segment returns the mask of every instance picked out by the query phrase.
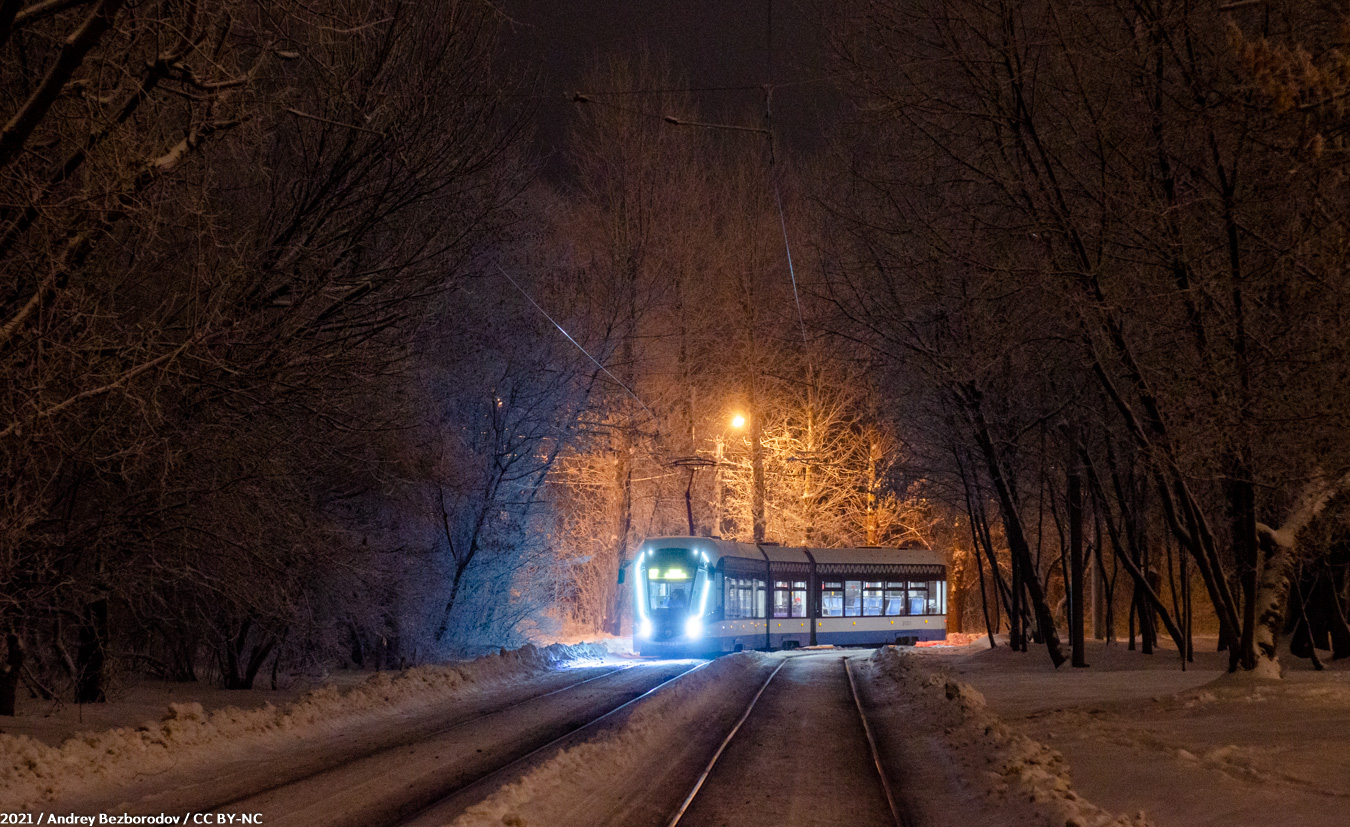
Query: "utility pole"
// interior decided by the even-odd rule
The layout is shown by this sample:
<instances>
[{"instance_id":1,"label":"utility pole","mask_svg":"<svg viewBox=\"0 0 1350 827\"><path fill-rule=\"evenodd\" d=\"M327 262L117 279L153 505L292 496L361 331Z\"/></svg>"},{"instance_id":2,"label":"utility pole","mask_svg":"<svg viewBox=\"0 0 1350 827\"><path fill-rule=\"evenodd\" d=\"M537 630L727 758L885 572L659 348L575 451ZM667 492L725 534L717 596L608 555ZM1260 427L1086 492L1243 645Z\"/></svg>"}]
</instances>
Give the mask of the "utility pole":
<instances>
[{"instance_id":1,"label":"utility pole","mask_svg":"<svg viewBox=\"0 0 1350 827\"><path fill-rule=\"evenodd\" d=\"M867 546L877 546L879 541L876 509L877 499L877 475L876 471L879 448L875 433L869 429L868 436L868 470L866 500L866 517L865 521L866 541ZM975 552L978 556L979 551L977 547Z\"/></svg>"},{"instance_id":2,"label":"utility pole","mask_svg":"<svg viewBox=\"0 0 1350 827\"><path fill-rule=\"evenodd\" d=\"M751 511L753 531L753 541L757 544L765 541L765 486L764 455L762 441L761 417L756 399L751 412L750 446L752 473L752 492Z\"/></svg>"}]
</instances>

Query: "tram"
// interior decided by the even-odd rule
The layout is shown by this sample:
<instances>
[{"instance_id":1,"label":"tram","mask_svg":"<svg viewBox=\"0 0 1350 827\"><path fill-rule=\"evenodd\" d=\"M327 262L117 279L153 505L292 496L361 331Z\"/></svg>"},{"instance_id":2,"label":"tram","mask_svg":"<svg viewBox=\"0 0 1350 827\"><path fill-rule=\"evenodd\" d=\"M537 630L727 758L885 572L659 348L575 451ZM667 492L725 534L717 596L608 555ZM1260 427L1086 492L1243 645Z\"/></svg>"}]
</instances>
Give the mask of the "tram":
<instances>
[{"instance_id":1,"label":"tram","mask_svg":"<svg viewBox=\"0 0 1350 827\"><path fill-rule=\"evenodd\" d=\"M634 559L633 593L635 600L634 648L639 654L671 657L714 654L751 649L788 649L811 645L881 645L945 639L946 633L946 568L941 554L922 547L833 549L785 547L767 543L749 544L698 537L658 537L645 540Z\"/></svg>"}]
</instances>

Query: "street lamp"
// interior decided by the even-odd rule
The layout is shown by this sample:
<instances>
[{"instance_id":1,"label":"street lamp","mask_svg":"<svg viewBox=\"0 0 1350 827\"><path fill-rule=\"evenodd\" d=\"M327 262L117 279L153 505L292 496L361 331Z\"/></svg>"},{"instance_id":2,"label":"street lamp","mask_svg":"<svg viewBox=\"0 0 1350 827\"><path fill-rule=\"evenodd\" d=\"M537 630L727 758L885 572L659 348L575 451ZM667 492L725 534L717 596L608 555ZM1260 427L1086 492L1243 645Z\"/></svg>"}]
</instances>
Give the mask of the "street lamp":
<instances>
[{"instance_id":1,"label":"street lamp","mask_svg":"<svg viewBox=\"0 0 1350 827\"><path fill-rule=\"evenodd\" d=\"M729 425L736 430L744 429L749 423L749 432L747 436L750 452L752 474L751 485L751 513L753 537L754 542L759 543L764 541L765 527L764 509L765 489L763 447L760 428L760 421L758 417L752 419L741 413L737 413L732 416ZM717 458L720 463L722 456L722 442L720 437L717 444ZM719 488L719 514L721 509Z\"/></svg>"}]
</instances>

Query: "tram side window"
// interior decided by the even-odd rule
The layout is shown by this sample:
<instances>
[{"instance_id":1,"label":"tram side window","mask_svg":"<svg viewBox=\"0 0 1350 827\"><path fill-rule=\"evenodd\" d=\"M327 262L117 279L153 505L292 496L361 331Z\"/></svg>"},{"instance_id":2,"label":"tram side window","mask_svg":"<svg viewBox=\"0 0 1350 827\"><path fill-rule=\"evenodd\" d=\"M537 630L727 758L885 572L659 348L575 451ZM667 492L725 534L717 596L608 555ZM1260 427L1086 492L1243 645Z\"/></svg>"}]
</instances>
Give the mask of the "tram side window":
<instances>
[{"instance_id":1,"label":"tram side window","mask_svg":"<svg viewBox=\"0 0 1350 827\"><path fill-rule=\"evenodd\" d=\"M765 581L756 579L727 577L725 581L725 619L749 619L765 617Z\"/></svg>"},{"instance_id":2,"label":"tram side window","mask_svg":"<svg viewBox=\"0 0 1350 827\"><path fill-rule=\"evenodd\" d=\"M726 597L725 602L725 618L730 619L738 619L748 616L746 612L748 605L747 590L748 582L740 578L728 577L725 580Z\"/></svg>"},{"instance_id":3,"label":"tram side window","mask_svg":"<svg viewBox=\"0 0 1350 827\"><path fill-rule=\"evenodd\" d=\"M842 582L836 581L821 582L821 617L838 617L843 616L844 595Z\"/></svg>"},{"instance_id":4,"label":"tram side window","mask_svg":"<svg viewBox=\"0 0 1350 827\"><path fill-rule=\"evenodd\" d=\"M806 581L785 581L779 580L774 582L773 601L773 618L793 618L806 617Z\"/></svg>"},{"instance_id":5,"label":"tram side window","mask_svg":"<svg viewBox=\"0 0 1350 827\"><path fill-rule=\"evenodd\" d=\"M845 616L861 616L862 594L861 581L851 581L845 581L844 612Z\"/></svg>"},{"instance_id":6,"label":"tram side window","mask_svg":"<svg viewBox=\"0 0 1350 827\"><path fill-rule=\"evenodd\" d=\"M928 592L927 587L927 583L919 581L910 581L908 592L908 614L913 615L920 615L925 614Z\"/></svg>"},{"instance_id":7,"label":"tram side window","mask_svg":"<svg viewBox=\"0 0 1350 827\"><path fill-rule=\"evenodd\" d=\"M890 616L900 616L905 614L906 582L887 582L885 592L885 615Z\"/></svg>"},{"instance_id":8,"label":"tram side window","mask_svg":"<svg viewBox=\"0 0 1350 827\"><path fill-rule=\"evenodd\" d=\"M883 582L864 581L863 586L863 616L882 616L883 602Z\"/></svg>"},{"instance_id":9,"label":"tram side window","mask_svg":"<svg viewBox=\"0 0 1350 827\"><path fill-rule=\"evenodd\" d=\"M927 586L928 593L926 614L945 614L945 581L928 581Z\"/></svg>"}]
</instances>

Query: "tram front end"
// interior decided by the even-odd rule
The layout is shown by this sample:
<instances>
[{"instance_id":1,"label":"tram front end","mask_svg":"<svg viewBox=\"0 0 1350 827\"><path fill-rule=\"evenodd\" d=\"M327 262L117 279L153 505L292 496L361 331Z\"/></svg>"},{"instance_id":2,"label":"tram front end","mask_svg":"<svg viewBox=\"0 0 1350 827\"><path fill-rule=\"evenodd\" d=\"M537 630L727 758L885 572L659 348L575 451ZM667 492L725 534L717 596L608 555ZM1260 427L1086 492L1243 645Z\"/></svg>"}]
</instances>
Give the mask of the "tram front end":
<instances>
[{"instance_id":1,"label":"tram front end","mask_svg":"<svg viewBox=\"0 0 1350 827\"><path fill-rule=\"evenodd\" d=\"M645 545L635 560L634 596L635 602L634 649L642 656L683 657L703 654L716 647L705 638L710 605L711 570L707 554L694 548L656 543Z\"/></svg>"}]
</instances>

